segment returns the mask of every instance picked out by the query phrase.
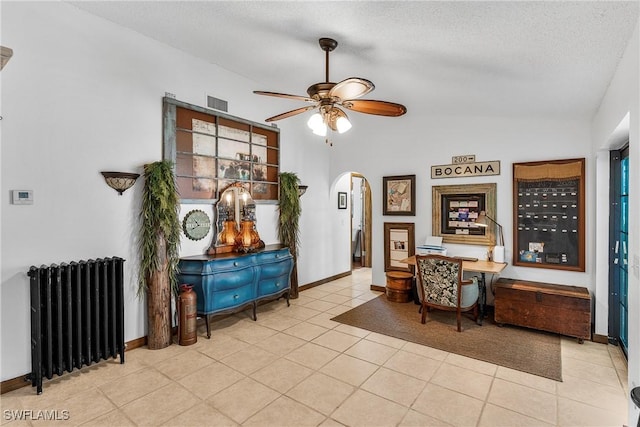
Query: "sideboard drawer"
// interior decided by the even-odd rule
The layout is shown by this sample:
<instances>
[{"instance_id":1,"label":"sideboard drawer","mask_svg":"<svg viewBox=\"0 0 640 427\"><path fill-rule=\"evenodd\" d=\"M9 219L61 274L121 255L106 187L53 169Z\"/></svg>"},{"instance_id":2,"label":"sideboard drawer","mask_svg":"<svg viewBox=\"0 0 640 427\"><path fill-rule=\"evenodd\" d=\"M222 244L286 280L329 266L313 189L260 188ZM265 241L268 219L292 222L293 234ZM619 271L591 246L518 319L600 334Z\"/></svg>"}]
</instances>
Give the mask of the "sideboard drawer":
<instances>
[{"instance_id":1,"label":"sideboard drawer","mask_svg":"<svg viewBox=\"0 0 640 427\"><path fill-rule=\"evenodd\" d=\"M260 281L258 285L258 297L275 294L288 290L290 286L289 279L289 275L287 271L287 274L276 277L265 279Z\"/></svg>"},{"instance_id":2,"label":"sideboard drawer","mask_svg":"<svg viewBox=\"0 0 640 427\"><path fill-rule=\"evenodd\" d=\"M252 301L253 297L253 288L251 283L245 286L227 290L214 292L210 298L212 304L211 311L221 310L238 306L246 303Z\"/></svg>"},{"instance_id":3,"label":"sideboard drawer","mask_svg":"<svg viewBox=\"0 0 640 427\"><path fill-rule=\"evenodd\" d=\"M262 263L270 261L280 260L286 258L290 258L292 257L288 249L283 249L275 251L265 252L256 254L256 259L258 263Z\"/></svg>"},{"instance_id":4,"label":"sideboard drawer","mask_svg":"<svg viewBox=\"0 0 640 427\"><path fill-rule=\"evenodd\" d=\"M211 280L208 280L204 283L210 283L213 288L205 292L226 290L227 289L232 289L255 282L257 271L254 267L249 267L247 268L239 269L231 271L222 271L210 276Z\"/></svg>"},{"instance_id":5,"label":"sideboard drawer","mask_svg":"<svg viewBox=\"0 0 640 427\"><path fill-rule=\"evenodd\" d=\"M289 275L293 265L292 259L290 259L288 263L284 258L281 262L263 264L260 273L260 280L277 277L284 275Z\"/></svg>"},{"instance_id":6,"label":"sideboard drawer","mask_svg":"<svg viewBox=\"0 0 640 427\"><path fill-rule=\"evenodd\" d=\"M243 268L248 267L254 265L254 258L245 256L240 256L240 257L225 259L218 259L207 262L207 267L209 271L213 273L221 271L227 271L239 268Z\"/></svg>"},{"instance_id":7,"label":"sideboard drawer","mask_svg":"<svg viewBox=\"0 0 640 427\"><path fill-rule=\"evenodd\" d=\"M226 271L235 269L248 267L254 265L254 260L252 257L240 256L242 257L207 260L196 260L182 259L180 262L180 270L181 274L190 274L203 275L212 274L219 271Z\"/></svg>"}]
</instances>

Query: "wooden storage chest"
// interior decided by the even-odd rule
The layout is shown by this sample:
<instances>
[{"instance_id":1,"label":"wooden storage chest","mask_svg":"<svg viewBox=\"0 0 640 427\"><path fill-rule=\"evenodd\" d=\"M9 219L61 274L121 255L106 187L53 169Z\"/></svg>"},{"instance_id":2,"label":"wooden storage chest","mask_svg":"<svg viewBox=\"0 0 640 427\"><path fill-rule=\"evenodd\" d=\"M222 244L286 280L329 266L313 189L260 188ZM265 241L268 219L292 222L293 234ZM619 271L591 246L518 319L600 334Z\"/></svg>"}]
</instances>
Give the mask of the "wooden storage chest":
<instances>
[{"instance_id":1,"label":"wooden storage chest","mask_svg":"<svg viewBox=\"0 0 640 427\"><path fill-rule=\"evenodd\" d=\"M591 297L588 289L583 287L552 284L502 278L495 283L495 321L499 324L509 324L547 331L578 338L581 344L584 339L591 340Z\"/></svg>"}]
</instances>

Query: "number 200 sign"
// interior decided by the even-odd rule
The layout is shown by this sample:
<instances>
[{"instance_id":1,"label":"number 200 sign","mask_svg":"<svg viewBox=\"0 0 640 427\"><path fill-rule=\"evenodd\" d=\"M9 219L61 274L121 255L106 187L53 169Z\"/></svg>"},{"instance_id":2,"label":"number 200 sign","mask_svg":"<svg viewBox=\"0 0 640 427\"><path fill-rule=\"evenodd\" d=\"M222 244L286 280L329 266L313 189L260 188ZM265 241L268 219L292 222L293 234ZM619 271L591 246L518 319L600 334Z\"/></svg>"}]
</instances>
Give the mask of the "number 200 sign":
<instances>
[{"instance_id":1,"label":"number 200 sign","mask_svg":"<svg viewBox=\"0 0 640 427\"><path fill-rule=\"evenodd\" d=\"M461 155L457 156L453 156L452 159L452 164L456 164L471 163L475 162L475 155Z\"/></svg>"}]
</instances>

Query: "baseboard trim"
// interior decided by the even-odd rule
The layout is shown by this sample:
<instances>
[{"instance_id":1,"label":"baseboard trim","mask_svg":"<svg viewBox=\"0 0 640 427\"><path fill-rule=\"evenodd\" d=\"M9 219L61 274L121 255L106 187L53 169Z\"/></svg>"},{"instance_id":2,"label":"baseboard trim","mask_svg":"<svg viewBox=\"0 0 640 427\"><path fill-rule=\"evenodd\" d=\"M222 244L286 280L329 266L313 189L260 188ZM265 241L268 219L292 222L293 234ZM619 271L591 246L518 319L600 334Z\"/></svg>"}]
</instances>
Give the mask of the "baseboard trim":
<instances>
[{"instance_id":1,"label":"baseboard trim","mask_svg":"<svg viewBox=\"0 0 640 427\"><path fill-rule=\"evenodd\" d=\"M299 291L302 291L313 288L332 281L351 275L352 273L351 271L347 271L330 277L306 284L301 286L299 286Z\"/></svg>"},{"instance_id":2,"label":"baseboard trim","mask_svg":"<svg viewBox=\"0 0 640 427\"><path fill-rule=\"evenodd\" d=\"M147 345L147 336L144 336L139 338L129 341L125 343L125 352L128 351Z\"/></svg>"},{"instance_id":3,"label":"baseboard trim","mask_svg":"<svg viewBox=\"0 0 640 427\"><path fill-rule=\"evenodd\" d=\"M604 344L608 344L609 341L607 336L593 333L595 334L592 335L592 341L598 343Z\"/></svg>"},{"instance_id":4,"label":"baseboard trim","mask_svg":"<svg viewBox=\"0 0 640 427\"><path fill-rule=\"evenodd\" d=\"M3 381L0 385L0 394L4 394L11 391L16 390L31 384L32 383L25 378L29 374L25 374L25 375L11 379Z\"/></svg>"},{"instance_id":5,"label":"baseboard trim","mask_svg":"<svg viewBox=\"0 0 640 427\"><path fill-rule=\"evenodd\" d=\"M374 291L385 292L386 294L386 286L374 285L373 283L370 287L370 290Z\"/></svg>"},{"instance_id":6,"label":"baseboard trim","mask_svg":"<svg viewBox=\"0 0 640 427\"><path fill-rule=\"evenodd\" d=\"M0 383L0 394L3 394L31 385L31 381L26 379L29 373L23 375L12 379L5 380ZM145 346L147 343L147 335L139 338L129 341L125 343L125 352L141 347ZM74 368L74 373L76 370Z\"/></svg>"}]
</instances>

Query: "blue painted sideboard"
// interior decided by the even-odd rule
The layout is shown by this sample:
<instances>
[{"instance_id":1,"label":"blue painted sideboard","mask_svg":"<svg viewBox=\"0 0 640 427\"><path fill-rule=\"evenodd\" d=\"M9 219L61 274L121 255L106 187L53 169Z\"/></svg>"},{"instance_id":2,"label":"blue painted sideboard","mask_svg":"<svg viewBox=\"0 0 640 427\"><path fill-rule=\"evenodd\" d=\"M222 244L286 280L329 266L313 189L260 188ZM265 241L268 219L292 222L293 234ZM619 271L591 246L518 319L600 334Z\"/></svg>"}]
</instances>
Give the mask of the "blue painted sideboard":
<instances>
[{"instance_id":1,"label":"blue painted sideboard","mask_svg":"<svg viewBox=\"0 0 640 427\"><path fill-rule=\"evenodd\" d=\"M253 307L253 319L257 321L256 312L257 303L262 300L275 299L285 296L289 306L290 284L290 276L293 266L293 258L288 248L278 245L269 245L252 253L228 253L212 255L199 255L181 258L179 264L180 271L178 284L191 284L197 295L197 313L206 318L207 338L210 338L210 321L212 316L236 312L249 307Z\"/></svg>"}]
</instances>

